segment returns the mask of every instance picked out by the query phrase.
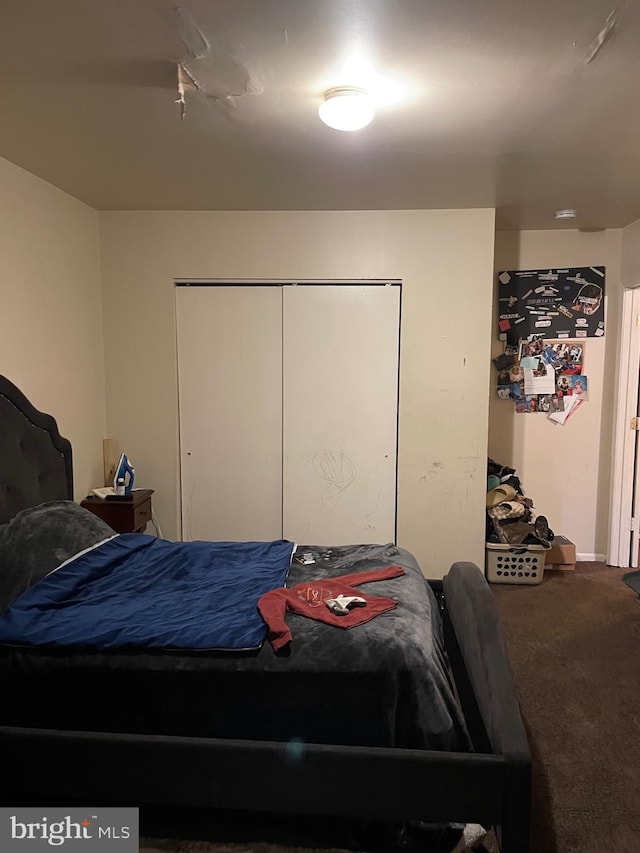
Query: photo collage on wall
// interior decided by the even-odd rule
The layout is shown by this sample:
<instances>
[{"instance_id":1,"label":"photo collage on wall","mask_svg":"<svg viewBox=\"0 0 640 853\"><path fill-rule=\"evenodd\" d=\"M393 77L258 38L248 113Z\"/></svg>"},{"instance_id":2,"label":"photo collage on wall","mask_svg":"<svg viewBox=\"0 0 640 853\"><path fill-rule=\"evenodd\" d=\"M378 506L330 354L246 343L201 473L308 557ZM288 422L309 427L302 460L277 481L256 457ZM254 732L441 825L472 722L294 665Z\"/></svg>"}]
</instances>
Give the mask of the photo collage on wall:
<instances>
[{"instance_id":1,"label":"photo collage on wall","mask_svg":"<svg viewBox=\"0 0 640 853\"><path fill-rule=\"evenodd\" d=\"M504 353L493 360L498 371L497 392L499 398L514 400L516 413L545 413L555 422L564 423L580 404L588 399L588 378L583 372L585 346L583 342L547 340L541 336L533 336L529 339L506 344Z\"/></svg>"},{"instance_id":2,"label":"photo collage on wall","mask_svg":"<svg viewBox=\"0 0 640 853\"><path fill-rule=\"evenodd\" d=\"M499 272L498 322L500 337L504 342L504 352L493 360L497 370L497 393L499 398L514 401L516 413L545 413L552 422L562 424L588 399L589 389L588 377L584 373L585 338L604 336L604 293L605 267L588 267L550 270Z\"/></svg>"}]
</instances>

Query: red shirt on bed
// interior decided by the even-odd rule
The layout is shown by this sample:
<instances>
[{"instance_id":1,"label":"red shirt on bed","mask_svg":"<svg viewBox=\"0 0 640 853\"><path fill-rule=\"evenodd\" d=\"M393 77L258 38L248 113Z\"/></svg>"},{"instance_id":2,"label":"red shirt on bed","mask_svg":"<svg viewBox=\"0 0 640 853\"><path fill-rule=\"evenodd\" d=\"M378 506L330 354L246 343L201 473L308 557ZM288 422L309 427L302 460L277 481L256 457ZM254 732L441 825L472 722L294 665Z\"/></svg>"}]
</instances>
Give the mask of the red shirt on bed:
<instances>
[{"instance_id":1,"label":"red shirt on bed","mask_svg":"<svg viewBox=\"0 0 640 853\"><path fill-rule=\"evenodd\" d=\"M353 587L369 582L394 578L406 574L402 568L395 566L331 578L302 582L291 588L279 588L262 595L258 602L258 608L269 629L268 638L275 652L292 641L292 635L284 619L286 610L345 629L365 623L380 614L396 607L397 601L390 598L370 596ZM335 614L327 607L326 602L340 595L347 596L355 595L365 599L365 605L356 607L344 615Z\"/></svg>"}]
</instances>

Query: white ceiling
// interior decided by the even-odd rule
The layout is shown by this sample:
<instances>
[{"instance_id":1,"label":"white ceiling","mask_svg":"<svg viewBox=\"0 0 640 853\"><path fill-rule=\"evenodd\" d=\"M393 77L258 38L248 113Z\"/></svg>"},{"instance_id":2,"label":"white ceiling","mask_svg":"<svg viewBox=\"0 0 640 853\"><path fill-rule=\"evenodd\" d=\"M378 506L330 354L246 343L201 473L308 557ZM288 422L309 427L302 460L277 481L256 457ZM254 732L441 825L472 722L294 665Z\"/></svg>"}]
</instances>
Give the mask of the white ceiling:
<instances>
[{"instance_id":1,"label":"white ceiling","mask_svg":"<svg viewBox=\"0 0 640 853\"><path fill-rule=\"evenodd\" d=\"M0 155L99 209L383 209L496 207L500 228L553 228L555 208L577 208L579 228L621 227L640 217L640 2L631 0L551 0L175 0L0 0ZM316 112L324 90L339 83L370 86L380 102L377 116L369 127L351 135L331 130L320 123ZM177 65L181 61L203 88L186 94L184 121L177 102ZM391 86L398 98L390 102L387 91Z\"/></svg>"}]
</instances>

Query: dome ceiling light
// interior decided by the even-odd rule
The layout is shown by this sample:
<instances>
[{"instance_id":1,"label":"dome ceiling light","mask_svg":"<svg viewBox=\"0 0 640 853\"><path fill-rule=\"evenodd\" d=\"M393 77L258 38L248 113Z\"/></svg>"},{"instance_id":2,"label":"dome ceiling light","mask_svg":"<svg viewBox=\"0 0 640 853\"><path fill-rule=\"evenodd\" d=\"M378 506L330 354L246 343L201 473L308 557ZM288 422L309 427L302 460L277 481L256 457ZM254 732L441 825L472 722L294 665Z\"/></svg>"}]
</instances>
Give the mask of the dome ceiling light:
<instances>
[{"instance_id":1,"label":"dome ceiling light","mask_svg":"<svg viewBox=\"0 0 640 853\"><path fill-rule=\"evenodd\" d=\"M556 220L570 220L576 218L577 212L575 209L560 209L555 212L555 216Z\"/></svg>"},{"instance_id":2,"label":"dome ceiling light","mask_svg":"<svg viewBox=\"0 0 640 853\"><path fill-rule=\"evenodd\" d=\"M361 88L344 86L329 89L324 94L324 100L318 110L320 118L325 124L334 129L344 131L356 131L366 126L374 119L375 111L372 99L367 91Z\"/></svg>"}]
</instances>

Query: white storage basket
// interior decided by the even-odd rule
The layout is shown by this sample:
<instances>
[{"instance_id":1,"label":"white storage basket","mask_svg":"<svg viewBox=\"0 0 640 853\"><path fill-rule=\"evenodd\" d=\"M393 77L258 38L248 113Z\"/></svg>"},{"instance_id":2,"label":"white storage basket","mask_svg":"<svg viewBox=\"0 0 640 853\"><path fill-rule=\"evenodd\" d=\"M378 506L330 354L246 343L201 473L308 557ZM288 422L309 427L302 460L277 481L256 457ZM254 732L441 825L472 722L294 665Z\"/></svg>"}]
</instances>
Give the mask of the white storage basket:
<instances>
[{"instance_id":1,"label":"white storage basket","mask_svg":"<svg viewBox=\"0 0 640 853\"><path fill-rule=\"evenodd\" d=\"M486 543L486 576L488 581L494 583L529 584L537 584L542 583L547 549L542 545L518 545Z\"/></svg>"}]
</instances>

